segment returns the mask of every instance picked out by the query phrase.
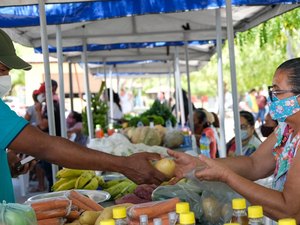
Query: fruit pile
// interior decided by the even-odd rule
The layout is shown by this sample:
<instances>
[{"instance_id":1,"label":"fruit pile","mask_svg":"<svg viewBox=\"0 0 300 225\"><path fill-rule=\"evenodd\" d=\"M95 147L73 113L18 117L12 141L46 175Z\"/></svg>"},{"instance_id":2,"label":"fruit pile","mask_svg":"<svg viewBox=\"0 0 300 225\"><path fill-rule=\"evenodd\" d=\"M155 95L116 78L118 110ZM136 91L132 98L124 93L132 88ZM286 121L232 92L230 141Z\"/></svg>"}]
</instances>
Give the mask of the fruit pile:
<instances>
[{"instance_id":1,"label":"fruit pile","mask_svg":"<svg viewBox=\"0 0 300 225\"><path fill-rule=\"evenodd\" d=\"M56 175L57 180L53 185L51 189L53 190L51 191L61 191L65 190L78 189L95 190L100 186L102 186L104 182L102 178L103 177L96 176L95 172L94 171L86 170L80 170L64 168L63 169L58 171Z\"/></svg>"}]
</instances>

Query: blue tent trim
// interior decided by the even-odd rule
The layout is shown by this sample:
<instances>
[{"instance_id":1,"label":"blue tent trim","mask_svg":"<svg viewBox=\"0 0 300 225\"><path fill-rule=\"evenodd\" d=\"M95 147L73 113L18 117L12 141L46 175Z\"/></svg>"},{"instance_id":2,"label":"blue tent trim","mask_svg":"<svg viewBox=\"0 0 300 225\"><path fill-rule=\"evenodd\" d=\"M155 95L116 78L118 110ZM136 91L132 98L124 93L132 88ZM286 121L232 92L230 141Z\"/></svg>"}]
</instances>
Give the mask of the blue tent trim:
<instances>
[{"instance_id":1,"label":"blue tent trim","mask_svg":"<svg viewBox=\"0 0 300 225\"><path fill-rule=\"evenodd\" d=\"M69 23L89 21L137 15L164 13L170 13L186 11L209 9L220 7L225 7L227 1L223 0L207 0L205 1L193 0L118 0L105 0L107 1L84 2L52 4L46 4L46 16L48 25L64 24ZM4 28L30 26L40 26L38 5L29 5L27 6L12 6L0 7L0 27ZM247 5L259 5L282 4L288 4L299 3L299 0L233 0L231 4L236 6Z\"/></svg>"},{"instance_id":2,"label":"blue tent trim","mask_svg":"<svg viewBox=\"0 0 300 225\"><path fill-rule=\"evenodd\" d=\"M120 49L141 48L152 48L156 47L177 46L183 46L185 43L181 41L176 41L172 42L154 42L134 43L130 43L110 44L103 45L93 44L88 44L87 47L87 51L93 51L114 50ZM82 52L84 47L80 46L73 46L71 47L63 47L63 52ZM212 43L215 44L215 41L188 41L189 45L200 45ZM49 52L51 53L55 53L57 52L57 48L52 46L48 46ZM36 53L42 53L42 49L43 48L39 47L34 49Z\"/></svg>"}]
</instances>

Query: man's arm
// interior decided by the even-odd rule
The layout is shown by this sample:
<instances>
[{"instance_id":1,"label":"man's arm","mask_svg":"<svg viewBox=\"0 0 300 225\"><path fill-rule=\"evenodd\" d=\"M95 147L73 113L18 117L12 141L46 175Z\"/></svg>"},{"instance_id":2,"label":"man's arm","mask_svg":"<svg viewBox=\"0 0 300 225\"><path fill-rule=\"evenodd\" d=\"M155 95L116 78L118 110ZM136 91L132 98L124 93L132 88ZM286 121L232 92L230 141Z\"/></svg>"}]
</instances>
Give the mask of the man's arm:
<instances>
[{"instance_id":1,"label":"man's arm","mask_svg":"<svg viewBox=\"0 0 300 225\"><path fill-rule=\"evenodd\" d=\"M134 154L129 157L121 157L108 154L81 146L61 137L50 136L29 125L27 125L19 135L14 140L9 147L23 153L34 156L38 159L42 159L58 165L70 168L95 170L119 172L138 183L150 183L159 184L166 179L165 176L155 169L149 161L161 159L158 154L146 153Z\"/></svg>"}]
</instances>

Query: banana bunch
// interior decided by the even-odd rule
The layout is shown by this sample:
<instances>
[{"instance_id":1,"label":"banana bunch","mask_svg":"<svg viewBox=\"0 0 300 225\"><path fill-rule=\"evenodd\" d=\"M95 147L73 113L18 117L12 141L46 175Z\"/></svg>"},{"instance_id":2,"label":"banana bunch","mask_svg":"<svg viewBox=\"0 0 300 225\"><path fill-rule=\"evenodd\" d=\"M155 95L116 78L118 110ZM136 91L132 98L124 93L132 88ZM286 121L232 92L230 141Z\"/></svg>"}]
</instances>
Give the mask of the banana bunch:
<instances>
[{"instance_id":1,"label":"banana bunch","mask_svg":"<svg viewBox=\"0 0 300 225\"><path fill-rule=\"evenodd\" d=\"M106 191L111 195L111 199L115 199L113 200L120 198L125 195L128 194L133 193L137 186L136 184L128 179L126 179L119 182L115 182L115 185L113 185L106 189L103 190Z\"/></svg>"},{"instance_id":2,"label":"banana bunch","mask_svg":"<svg viewBox=\"0 0 300 225\"><path fill-rule=\"evenodd\" d=\"M51 189L53 190L51 191L58 191L74 189L80 189L95 190L104 183L103 178L101 177L96 176L95 172L94 171L86 170L80 170L64 168L63 169L58 171L56 176L58 179L53 185Z\"/></svg>"}]
</instances>

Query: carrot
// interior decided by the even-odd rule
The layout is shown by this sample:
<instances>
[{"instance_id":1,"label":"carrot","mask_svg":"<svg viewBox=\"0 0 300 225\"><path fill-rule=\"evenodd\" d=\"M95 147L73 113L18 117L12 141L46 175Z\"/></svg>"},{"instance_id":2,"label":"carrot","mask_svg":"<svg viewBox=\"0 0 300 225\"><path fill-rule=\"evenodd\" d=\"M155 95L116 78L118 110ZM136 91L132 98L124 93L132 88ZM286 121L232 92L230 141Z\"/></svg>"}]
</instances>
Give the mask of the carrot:
<instances>
[{"instance_id":1,"label":"carrot","mask_svg":"<svg viewBox=\"0 0 300 225\"><path fill-rule=\"evenodd\" d=\"M148 218L154 218L159 216L160 215L165 214L172 211L175 211L176 205L179 201L179 198L173 198L167 200L161 201L149 202L145 203L137 204L133 206L128 209L128 216L132 219L139 219L139 216L142 215L148 215Z\"/></svg>"},{"instance_id":2,"label":"carrot","mask_svg":"<svg viewBox=\"0 0 300 225\"><path fill-rule=\"evenodd\" d=\"M41 220L53 218L58 217L64 217L68 215L68 209L66 208L58 208L60 209L56 209L47 211L38 211L34 212L36 213L37 220Z\"/></svg>"},{"instance_id":3,"label":"carrot","mask_svg":"<svg viewBox=\"0 0 300 225\"><path fill-rule=\"evenodd\" d=\"M39 202L33 203L32 202L31 207L36 211L47 211L59 208L68 208L69 204L70 206L70 201L66 199L62 199L58 200L52 200Z\"/></svg>"},{"instance_id":4,"label":"carrot","mask_svg":"<svg viewBox=\"0 0 300 225\"><path fill-rule=\"evenodd\" d=\"M72 202L72 206L73 205L77 207L79 208L77 209L85 210L89 210L93 211L94 210L90 207L86 205L77 199L71 196L69 196L69 198Z\"/></svg>"},{"instance_id":5,"label":"carrot","mask_svg":"<svg viewBox=\"0 0 300 225\"><path fill-rule=\"evenodd\" d=\"M73 190L70 193L70 195L71 197L80 201L84 204L90 207L92 210L97 211L102 211L103 209L103 207L91 199Z\"/></svg>"},{"instance_id":6,"label":"carrot","mask_svg":"<svg viewBox=\"0 0 300 225\"><path fill-rule=\"evenodd\" d=\"M78 211L73 210L75 211L73 211L72 209L68 215L67 217L66 215L67 221L71 221L75 220L79 218L81 213Z\"/></svg>"},{"instance_id":7,"label":"carrot","mask_svg":"<svg viewBox=\"0 0 300 225\"><path fill-rule=\"evenodd\" d=\"M162 220L162 225L169 225L169 221L168 214L163 214L156 217L157 218L161 218ZM140 223L139 219L129 219L128 222L129 225L139 225ZM148 222L148 225L154 225L153 222L153 221L151 218Z\"/></svg>"},{"instance_id":8,"label":"carrot","mask_svg":"<svg viewBox=\"0 0 300 225\"><path fill-rule=\"evenodd\" d=\"M48 219L38 220L37 223L39 225L59 225L63 224L63 219L61 218L50 218L52 219Z\"/></svg>"}]
</instances>

